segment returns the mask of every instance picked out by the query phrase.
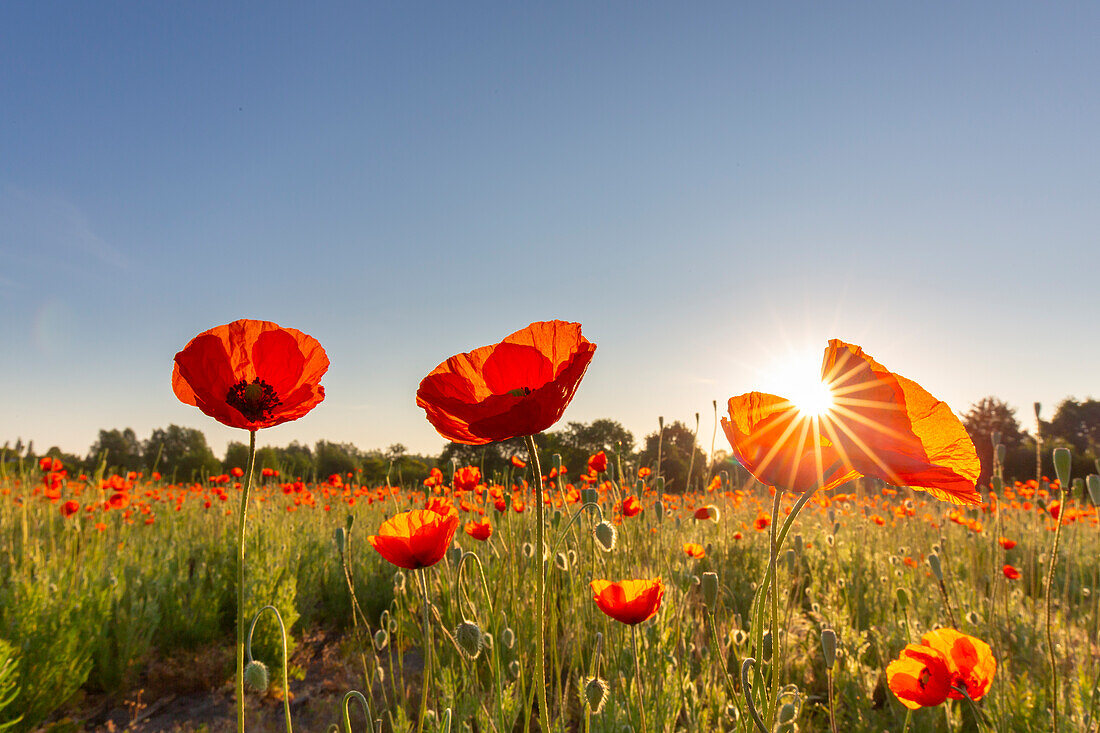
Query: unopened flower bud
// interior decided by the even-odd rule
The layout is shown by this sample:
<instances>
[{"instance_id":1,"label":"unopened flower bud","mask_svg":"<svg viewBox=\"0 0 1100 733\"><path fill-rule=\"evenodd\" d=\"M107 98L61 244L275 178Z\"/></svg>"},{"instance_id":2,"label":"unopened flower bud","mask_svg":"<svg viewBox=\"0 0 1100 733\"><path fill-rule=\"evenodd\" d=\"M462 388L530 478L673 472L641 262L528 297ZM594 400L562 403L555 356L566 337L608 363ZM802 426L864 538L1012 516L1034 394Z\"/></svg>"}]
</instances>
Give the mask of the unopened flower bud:
<instances>
[{"instance_id":1,"label":"unopened flower bud","mask_svg":"<svg viewBox=\"0 0 1100 733\"><path fill-rule=\"evenodd\" d=\"M265 664L257 660L253 660L246 665L244 669L244 681L247 686L255 691L262 693L267 691L269 683L269 675L268 670Z\"/></svg>"},{"instance_id":2,"label":"unopened flower bud","mask_svg":"<svg viewBox=\"0 0 1100 733\"><path fill-rule=\"evenodd\" d=\"M717 600L719 584L716 572L706 572L702 574L701 584L703 597L706 607L711 610L715 609Z\"/></svg>"},{"instance_id":3,"label":"unopened flower bud","mask_svg":"<svg viewBox=\"0 0 1100 733\"><path fill-rule=\"evenodd\" d=\"M772 631L768 630L764 632L762 639L762 659L764 662L768 662L772 659L773 643L771 632Z\"/></svg>"},{"instance_id":4,"label":"unopened flower bud","mask_svg":"<svg viewBox=\"0 0 1100 733\"><path fill-rule=\"evenodd\" d=\"M583 702L589 706L593 714L600 713L608 697L608 684L603 680L599 678L587 678L582 686Z\"/></svg>"},{"instance_id":5,"label":"unopened flower bud","mask_svg":"<svg viewBox=\"0 0 1100 733\"><path fill-rule=\"evenodd\" d=\"M1100 475L1094 474L1090 474L1087 478L1086 484L1091 499L1094 505L1100 504Z\"/></svg>"},{"instance_id":6,"label":"unopened flower bud","mask_svg":"<svg viewBox=\"0 0 1100 733\"><path fill-rule=\"evenodd\" d=\"M664 505L663 501L659 500L654 504L654 510L655 516L657 523L662 523L664 516Z\"/></svg>"},{"instance_id":7,"label":"unopened flower bud","mask_svg":"<svg viewBox=\"0 0 1100 733\"><path fill-rule=\"evenodd\" d=\"M617 540L617 533L613 525L605 520L597 524L593 530L593 534L597 544L603 551L610 552L615 548Z\"/></svg>"},{"instance_id":8,"label":"unopened flower bud","mask_svg":"<svg viewBox=\"0 0 1100 733\"><path fill-rule=\"evenodd\" d=\"M515 633L510 627L506 627L502 633L502 641L506 649L512 649L515 643Z\"/></svg>"},{"instance_id":9,"label":"unopened flower bud","mask_svg":"<svg viewBox=\"0 0 1100 733\"><path fill-rule=\"evenodd\" d=\"M466 658L471 660L476 658L479 654L484 642L483 634L476 623L469 621L464 621L455 629L455 639L459 649Z\"/></svg>"},{"instance_id":10,"label":"unopened flower bud","mask_svg":"<svg viewBox=\"0 0 1100 733\"><path fill-rule=\"evenodd\" d=\"M334 531L336 547L342 556L345 550L347 533L344 527L337 527Z\"/></svg>"},{"instance_id":11,"label":"unopened flower bud","mask_svg":"<svg viewBox=\"0 0 1100 733\"><path fill-rule=\"evenodd\" d=\"M1003 480L998 476L993 476L991 480L992 489L999 494L1003 488Z\"/></svg>"},{"instance_id":12,"label":"unopened flower bud","mask_svg":"<svg viewBox=\"0 0 1100 733\"><path fill-rule=\"evenodd\" d=\"M522 546L522 553L524 557L528 559L533 558L534 554L534 548L532 544L528 542L524 542Z\"/></svg>"},{"instance_id":13,"label":"unopened flower bud","mask_svg":"<svg viewBox=\"0 0 1100 733\"><path fill-rule=\"evenodd\" d=\"M832 669L834 665L836 657L836 635L834 630L827 628L821 631L821 642L825 664L828 669Z\"/></svg>"},{"instance_id":14,"label":"unopened flower bud","mask_svg":"<svg viewBox=\"0 0 1100 733\"><path fill-rule=\"evenodd\" d=\"M778 721L780 726L790 726L794 721L798 711L798 707L793 701L785 704L780 708Z\"/></svg>"},{"instance_id":15,"label":"unopened flower bud","mask_svg":"<svg viewBox=\"0 0 1100 733\"><path fill-rule=\"evenodd\" d=\"M896 596L899 607L903 610L907 608L909 603L909 598L907 589L903 587L898 587L896 591Z\"/></svg>"},{"instance_id":16,"label":"unopened flower bud","mask_svg":"<svg viewBox=\"0 0 1100 733\"><path fill-rule=\"evenodd\" d=\"M794 540L794 549L797 554L800 555L802 554L804 547L804 542L802 534L796 534Z\"/></svg>"},{"instance_id":17,"label":"unopened flower bud","mask_svg":"<svg viewBox=\"0 0 1100 733\"><path fill-rule=\"evenodd\" d=\"M939 582L943 582L943 574L940 559L937 554L933 553L928 556L927 561L934 575Z\"/></svg>"},{"instance_id":18,"label":"unopened flower bud","mask_svg":"<svg viewBox=\"0 0 1100 733\"><path fill-rule=\"evenodd\" d=\"M380 650L384 648L388 641L388 635L385 630L379 629L374 635L373 641L376 649Z\"/></svg>"},{"instance_id":19,"label":"unopened flower bud","mask_svg":"<svg viewBox=\"0 0 1100 733\"><path fill-rule=\"evenodd\" d=\"M1071 465L1071 454L1069 450L1064 448L1056 448L1053 453L1053 461L1057 477L1059 482L1062 487L1067 487L1070 481Z\"/></svg>"},{"instance_id":20,"label":"unopened flower bud","mask_svg":"<svg viewBox=\"0 0 1100 733\"><path fill-rule=\"evenodd\" d=\"M521 668L520 664L518 660L514 660L508 664L508 670L511 677L518 678L521 672Z\"/></svg>"},{"instance_id":21,"label":"unopened flower bud","mask_svg":"<svg viewBox=\"0 0 1100 733\"><path fill-rule=\"evenodd\" d=\"M564 553L560 552L555 554L554 564L560 571L567 572L569 569L568 559Z\"/></svg>"},{"instance_id":22,"label":"unopened flower bud","mask_svg":"<svg viewBox=\"0 0 1100 733\"><path fill-rule=\"evenodd\" d=\"M1006 457L1006 446L1003 444L998 444L995 449L996 455L996 459L998 464L1003 464Z\"/></svg>"}]
</instances>

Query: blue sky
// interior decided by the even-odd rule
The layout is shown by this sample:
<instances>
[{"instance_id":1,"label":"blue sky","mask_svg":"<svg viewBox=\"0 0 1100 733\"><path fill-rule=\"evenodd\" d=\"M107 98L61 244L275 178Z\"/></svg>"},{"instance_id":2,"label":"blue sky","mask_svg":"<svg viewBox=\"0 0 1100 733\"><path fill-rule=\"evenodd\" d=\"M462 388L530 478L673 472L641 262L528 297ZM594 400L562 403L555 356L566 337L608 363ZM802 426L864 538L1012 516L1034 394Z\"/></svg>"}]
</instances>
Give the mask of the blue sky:
<instances>
[{"instance_id":1,"label":"blue sky","mask_svg":"<svg viewBox=\"0 0 1100 733\"><path fill-rule=\"evenodd\" d=\"M328 438L371 448L398 442L431 453L443 445L413 401L418 381L448 355L495 341L536 319L579 320L598 351L565 420L619 419L639 437L655 428L657 416L688 421L700 411L705 446L713 425L711 401L754 389L781 391L792 360L813 375L830 336L858 343L888 367L916 380L960 411L988 393L1007 399L1030 426L1030 403L1100 394L1100 299L1096 296L1100 246L1099 5L1009 2L926 4L875 1L862 3L285 3L6 3L0 6L0 380L0 440L20 437L83 454L102 428L132 426L142 437L168 422L203 428L217 451L242 435L177 402L169 386L172 356L197 332L242 317L270 319L317 336L331 356L327 400L305 419L261 433L261 444Z\"/></svg>"}]
</instances>

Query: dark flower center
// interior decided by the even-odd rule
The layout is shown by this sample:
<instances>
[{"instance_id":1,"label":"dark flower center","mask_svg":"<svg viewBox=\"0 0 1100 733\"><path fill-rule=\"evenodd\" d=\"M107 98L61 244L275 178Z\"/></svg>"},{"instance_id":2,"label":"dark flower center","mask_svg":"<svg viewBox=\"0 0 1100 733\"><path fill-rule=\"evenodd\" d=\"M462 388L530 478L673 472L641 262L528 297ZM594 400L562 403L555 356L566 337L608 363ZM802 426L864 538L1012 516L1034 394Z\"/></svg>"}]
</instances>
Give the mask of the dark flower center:
<instances>
[{"instance_id":1,"label":"dark flower center","mask_svg":"<svg viewBox=\"0 0 1100 733\"><path fill-rule=\"evenodd\" d=\"M523 387L511 390L510 389L508 393L513 396L520 397L526 396L532 393L532 390L528 387Z\"/></svg>"},{"instance_id":2,"label":"dark flower center","mask_svg":"<svg viewBox=\"0 0 1100 733\"><path fill-rule=\"evenodd\" d=\"M931 677L931 671L924 667L918 677L918 682L921 689L925 689Z\"/></svg>"},{"instance_id":3,"label":"dark flower center","mask_svg":"<svg viewBox=\"0 0 1100 733\"><path fill-rule=\"evenodd\" d=\"M265 381L256 378L250 383L245 380L239 381L229 389L226 399L227 403L238 410L249 422L257 422L272 418L272 410L282 404L274 388Z\"/></svg>"}]
</instances>

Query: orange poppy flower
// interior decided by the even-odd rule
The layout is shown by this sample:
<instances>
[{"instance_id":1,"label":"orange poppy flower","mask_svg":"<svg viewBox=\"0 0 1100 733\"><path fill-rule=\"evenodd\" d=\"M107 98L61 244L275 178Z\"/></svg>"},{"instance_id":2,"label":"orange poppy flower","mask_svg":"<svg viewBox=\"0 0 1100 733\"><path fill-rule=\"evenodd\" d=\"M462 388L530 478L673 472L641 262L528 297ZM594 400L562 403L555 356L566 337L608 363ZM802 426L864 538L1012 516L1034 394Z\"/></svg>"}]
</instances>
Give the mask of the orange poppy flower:
<instances>
[{"instance_id":1,"label":"orange poppy flower","mask_svg":"<svg viewBox=\"0 0 1100 733\"><path fill-rule=\"evenodd\" d=\"M70 518L79 512L80 508L80 504L74 500L69 500L60 506L60 512L64 518Z\"/></svg>"},{"instance_id":2,"label":"orange poppy flower","mask_svg":"<svg viewBox=\"0 0 1100 733\"><path fill-rule=\"evenodd\" d=\"M640 513L643 508L637 498L632 495L629 495L623 500L620 507L623 516L628 518L633 517Z\"/></svg>"},{"instance_id":3,"label":"orange poppy flower","mask_svg":"<svg viewBox=\"0 0 1100 733\"><path fill-rule=\"evenodd\" d=\"M638 470L638 478L643 479L648 478L652 473L650 468L646 467L643 467Z\"/></svg>"},{"instance_id":4,"label":"orange poppy flower","mask_svg":"<svg viewBox=\"0 0 1100 733\"><path fill-rule=\"evenodd\" d=\"M197 406L202 412L228 426L252 431L277 425L302 417L323 400L326 392L319 382L330 364L325 351L315 339L295 329L283 328L271 322L243 319L205 331L194 338L176 355L172 381L174 393L184 403Z\"/></svg>"},{"instance_id":5,"label":"orange poppy flower","mask_svg":"<svg viewBox=\"0 0 1100 733\"><path fill-rule=\"evenodd\" d=\"M517 456L513 455L510 459L511 465L516 468L521 469L526 468L526 462Z\"/></svg>"},{"instance_id":6,"label":"orange poppy flower","mask_svg":"<svg viewBox=\"0 0 1100 733\"><path fill-rule=\"evenodd\" d=\"M427 509L421 509L399 514L385 521L380 528L378 536L369 536L368 541L383 558L395 565L408 569L417 569L434 565L444 556L452 541L459 523L458 514L452 509L447 514Z\"/></svg>"},{"instance_id":7,"label":"orange poppy flower","mask_svg":"<svg viewBox=\"0 0 1100 733\"><path fill-rule=\"evenodd\" d=\"M600 451L592 456L588 459L587 466L594 473L601 473L607 471L607 458L604 451Z\"/></svg>"},{"instance_id":8,"label":"orange poppy flower","mask_svg":"<svg viewBox=\"0 0 1100 733\"><path fill-rule=\"evenodd\" d=\"M1010 580L1015 580L1020 579L1021 575L1020 571L1011 565L1006 564L1003 568L1003 573L1006 578Z\"/></svg>"},{"instance_id":9,"label":"orange poppy flower","mask_svg":"<svg viewBox=\"0 0 1100 733\"><path fill-rule=\"evenodd\" d=\"M976 701L981 699L989 690L996 668L996 661L988 644L980 640L950 628L942 628L926 633L921 640L923 644L940 652L946 658L951 676L950 689L948 696L953 699L964 699L964 695L955 688L962 688L970 698Z\"/></svg>"},{"instance_id":10,"label":"orange poppy flower","mask_svg":"<svg viewBox=\"0 0 1100 733\"><path fill-rule=\"evenodd\" d=\"M488 520L484 518L476 522L468 521L464 526L465 533L471 537L480 541L487 541L494 531Z\"/></svg>"},{"instance_id":11,"label":"orange poppy flower","mask_svg":"<svg viewBox=\"0 0 1100 733\"><path fill-rule=\"evenodd\" d=\"M922 645L909 644L903 650L898 659L893 661L887 666L886 671L888 685L902 704L911 709L940 705L946 700L950 691L951 677L947 660L942 652L936 649Z\"/></svg>"},{"instance_id":12,"label":"orange poppy flower","mask_svg":"<svg viewBox=\"0 0 1100 733\"><path fill-rule=\"evenodd\" d=\"M701 544L695 543L683 543L683 550L687 556L692 557L697 559L701 559L705 557L705 549Z\"/></svg>"},{"instance_id":13,"label":"orange poppy flower","mask_svg":"<svg viewBox=\"0 0 1100 733\"><path fill-rule=\"evenodd\" d=\"M832 405L817 415L804 414L791 400L757 391L729 399L729 416L721 421L736 458L761 482L801 492L817 488L830 489L860 476L872 476L892 484L923 489L940 499L958 504L981 504L975 485L981 468L973 443L958 418L945 403L937 400L915 382L886 370L858 347L833 339L825 350L821 376L831 395Z\"/></svg>"},{"instance_id":14,"label":"orange poppy flower","mask_svg":"<svg viewBox=\"0 0 1100 733\"><path fill-rule=\"evenodd\" d=\"M590 584L594 599L601 611L610 617L625 624L636 625L653 617L660 607L664 592L664 587L660 578L646 580L627 580L617 583L606 580L593 580Z\"/></svg>"},{"instance_id":15,"label":"orange poppy flower","mask_svg":"<svg viewBox=\"0 0 1100 733\"><path fill-rule=\"evenodd\" d=\"M557 423L573 396L597 346L582 336L580 324L560 321L535 322L508 336L500 343L453 356L438 366L421 381L417 394L417 405L425 409L429 421L443 437L458 443L479 445L538 433Z\"/></svg>"}]
</instances>

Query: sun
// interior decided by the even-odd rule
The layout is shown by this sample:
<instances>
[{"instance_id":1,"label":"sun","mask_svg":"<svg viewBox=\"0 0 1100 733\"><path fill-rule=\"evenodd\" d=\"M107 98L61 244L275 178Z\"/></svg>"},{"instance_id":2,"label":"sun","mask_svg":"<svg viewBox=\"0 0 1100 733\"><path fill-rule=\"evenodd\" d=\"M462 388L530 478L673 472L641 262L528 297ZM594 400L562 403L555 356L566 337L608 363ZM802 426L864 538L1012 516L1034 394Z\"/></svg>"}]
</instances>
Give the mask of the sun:
<instances>
[{"instance_id":1,"label":"sun","mask_svg":"<svg viewBox=\"0 0 1100 733\"><path fill-rule=\"evenodd\" d=\"M776 360L764 376L766 384L764 391L787 398L799 411L800 415L807 417L816 417L824 415L834 406L834 396L828 384L821 382L821 356L808 349L800 352L792 351Z\"/></svg>"}]
</instances>

